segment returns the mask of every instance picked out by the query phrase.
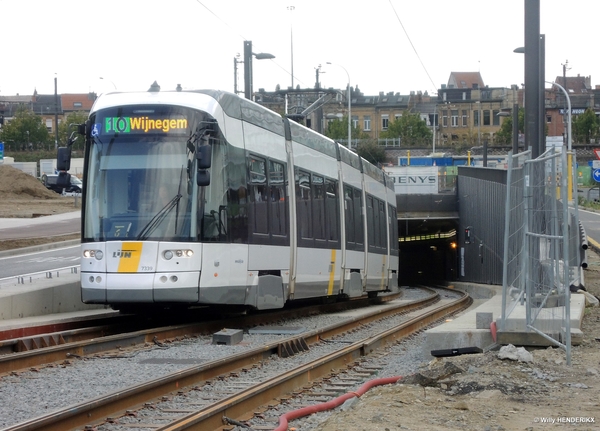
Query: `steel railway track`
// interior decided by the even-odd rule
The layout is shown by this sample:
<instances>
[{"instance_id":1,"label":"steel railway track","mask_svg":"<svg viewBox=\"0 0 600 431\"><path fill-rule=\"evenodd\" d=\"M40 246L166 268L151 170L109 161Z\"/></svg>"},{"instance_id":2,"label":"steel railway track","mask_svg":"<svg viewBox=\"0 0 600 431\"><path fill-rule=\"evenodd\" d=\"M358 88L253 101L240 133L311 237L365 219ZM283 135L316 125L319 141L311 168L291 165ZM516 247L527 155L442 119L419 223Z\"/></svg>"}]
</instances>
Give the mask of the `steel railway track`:
<instances>
[{"instance_id":1,"label":"steel railway track","mask_svg":"<svg viewBox=\"0 0 600 431\"><path fill-rule=\"evenodd\" d=\"M124 348L131 348L149 343L188 336L212 334L222 328L224 319L231 326L242 328L321 313L328 313L348 309L360 308L371 304L385 302L398 298L400 293L384 295L373 299L362 299L314 306L293 308L257 314L228 316L224 318L215 319L213 312L201 314L197 309L178 317L170 316L171 321L175 320L182 323L165 325L165 318L142 321L136 316L115 314L110 316L91 319L83 317L59 323L45 324L24 329L14 329L0 333L0 374L38 366L67 359L71 357L79 357ZM12 335L22 335L18 338L7 338ZM56 332L44 332L52 329Z\"/></svg>"},{"instance_id":2,"label":"steel railway track","mask_svg":"<svg viewBox=\"0 0 600 431\"><path fill-rule=\"evenodd\" d=\"M163 430L222 430L223 418L245 419L260 406L272 403L317 379L330 374L334 370L344 370L364 356L372 353L383 346L393 343L437 321L470 305L470 297L464 294L458 299L437 304L439 297L433 293L424 300L396 306L388 306L383 313L377 310L358 318L282 340L228 358L185 369L167 376L122 390L10 427L5 430L51 430L94 429L98 424L123 421L140 415L152 423L149 428ZM173 398L201 390L199 385L226 378L231 373L241 373L264 362L273 355L280 355L284 352L295 352L352 331L376 321L423 307L428 307L426 312L401 324L342 347L282 374L264 380L259 383L245 382L231 388L233 393L192 407L165 408L160 406L160 402L168 402ZM160 413L156 421L146 412L154 412L158 409Z\"/></svg>"}]
</instances>

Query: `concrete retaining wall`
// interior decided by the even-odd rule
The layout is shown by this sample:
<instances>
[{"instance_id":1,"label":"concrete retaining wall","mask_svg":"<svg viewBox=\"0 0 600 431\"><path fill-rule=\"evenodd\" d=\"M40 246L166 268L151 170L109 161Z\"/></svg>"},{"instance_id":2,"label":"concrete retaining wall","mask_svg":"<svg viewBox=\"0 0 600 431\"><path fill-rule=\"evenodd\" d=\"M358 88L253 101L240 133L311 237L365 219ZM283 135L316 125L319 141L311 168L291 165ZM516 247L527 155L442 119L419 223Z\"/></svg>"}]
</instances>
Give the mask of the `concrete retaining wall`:
<instances>
[{"instance_id":1,"label":"concrete retaining wall","mask_svg":"<svg viewBox=\"0 0 600 431\"><path fill-rule=\"evenodd\" d=\"M75 274L69 277L64 277L60 280L37 280L30 284L22 284L0 288L0 320L5 320L39 316L49 314L107 308L102 305L88 305L81 302L79 275Z\"/></svg>"}]
</instances>

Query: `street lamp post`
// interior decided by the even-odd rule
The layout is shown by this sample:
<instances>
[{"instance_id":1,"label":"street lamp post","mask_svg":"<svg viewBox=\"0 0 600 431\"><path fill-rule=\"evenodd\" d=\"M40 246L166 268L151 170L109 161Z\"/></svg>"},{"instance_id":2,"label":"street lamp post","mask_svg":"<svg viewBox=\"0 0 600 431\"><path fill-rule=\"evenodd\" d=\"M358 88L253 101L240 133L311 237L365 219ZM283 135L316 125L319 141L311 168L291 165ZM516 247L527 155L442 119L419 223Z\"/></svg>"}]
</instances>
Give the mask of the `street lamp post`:
<instances>
[{"instance_id":1,"label":"street lamp post","mask_svg":"<svg viewBox=\"0 0 600 431\"><path fill-rule=\"evenodd\" d=\"M294 70L293 49L293 11L295 10L295 6L291 5L293 6L288 6L287 9L292 13L291 16L292 18L290 22L290 36L291 56L291 87L293 90L294 86Z\"/></svg>"},{"instance_id":2,"label":"street lamp post","mask_svg":"<svg viewBox=\"0 0 600 431\"><path fill-rule=\"evenodd\" d=\"M327 64L331 65L335 65L342 68L346 73L347 74L348 82L347 90L348 112L348 141L347 146L350 150L351 148L351 125L352 121L351 112L351 89L350 76L346 68L338 64L330 63L332 62L327 62Z\"/></svg>"},{"instance_id":3,"label":"street lamp post","mask_svg":"<svg viewBox=\"0 0 600 431\"><path fill-rule=\"evenodd\" d=\"M54 82L54 94L55 108L54 117L55 139L55 149L59 148L58 147L59 136L58 123L58 116L59 102L57 88L57 77L55 73Z\"/></svg>"},{"instance_id":4,"label":"street lamp post","mask_svg":"<svg viewBox=\"0 0 600 431\"><path fill-rule=\"evenodd\" d=\"M268 59L272 59L276 57L272 54L266 53L252 53L252 41L244 41L244 70L245 98L252 100L253 98L253 78L252 57L254 56L257 60Z\"/></svg>"},{"instance_id":5,"label":"street lamp post","mask_svg":"<svg viewBox=\"0 0 600 431\"><path fill-rule=\"evenodd\" d=\"M117 88L113 81L106 79L106 80L112 84L115 90L117 90ZM105 80L105 78L101 77L98 78L101 80Z\"/></svg>"},{"instance_id":6,"label":"street lamp post","mask_svg":"<svg viewBox=\"0 0 600 431\"><path fill-rule=\"evenodd\" d=\"M567 147L568 151L567 156L568 186L568 201L571 201L573 198L572 165L572 155L571 153L572 149L571 124L572 126L571 110L572 112L570 98L565 88L558 84L554 82L546 82L559 88L562 91L566 98L568 111L567 116Z\"/></svg>"},{"instance_id":7,"label":"street lamp post","mask_svg":"<svg viewBox=\"0 0 600 431\"><path fill-rule=\"evenodd\" d=\"M239 60L240 55L238 52L234 58L234 94L238 95L238 78L237 67L238 63L242 63L244 62Z\"/></svg>"}]
</instances>

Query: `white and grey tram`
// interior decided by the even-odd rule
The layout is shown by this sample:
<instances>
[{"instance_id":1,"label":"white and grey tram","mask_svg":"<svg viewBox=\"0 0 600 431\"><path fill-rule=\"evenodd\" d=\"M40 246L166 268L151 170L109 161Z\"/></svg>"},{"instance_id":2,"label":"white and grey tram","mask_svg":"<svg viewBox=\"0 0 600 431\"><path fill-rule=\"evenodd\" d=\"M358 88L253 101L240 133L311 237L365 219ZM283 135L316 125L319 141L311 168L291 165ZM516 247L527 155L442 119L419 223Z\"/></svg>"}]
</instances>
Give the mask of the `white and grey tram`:
<instances>
[{"instance_id":1,"label":"white and grey tram","mask_svg":"<svg viewBox=\"0 0 600 431\"><path fill-rule=\"evenodd\" d=\"M357 297L397 288L398 253L397 222L393 184L383 172L341 145L258 104L224 91L197 91L120 93L103 94L96 100L85 126L84 184L82 222L81 292L83 303L110 304L114 309L129 310L152 306L222 305L266 309L283 307L288 301L321 297Z\"/></svg>"}]
</instances>

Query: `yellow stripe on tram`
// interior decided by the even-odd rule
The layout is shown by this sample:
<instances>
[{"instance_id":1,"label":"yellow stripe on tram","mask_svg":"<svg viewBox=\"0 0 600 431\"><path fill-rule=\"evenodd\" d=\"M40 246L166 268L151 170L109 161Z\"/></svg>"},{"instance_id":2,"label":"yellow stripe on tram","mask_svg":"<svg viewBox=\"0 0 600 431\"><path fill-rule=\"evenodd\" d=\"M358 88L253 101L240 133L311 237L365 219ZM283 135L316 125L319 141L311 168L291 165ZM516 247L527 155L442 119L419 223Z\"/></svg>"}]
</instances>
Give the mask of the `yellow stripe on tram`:
<instances>
[{"instance_id":1,"label":"yellow stripe on tram","mask_svg":"<svg viewBox=\"0 0 600 431\"><path fill-rule=\"evenodd\" d=\"M143 242L125 242L122 244L121 255L119 260L118 273L128 273L137 272L139 264L141 258Z\"/></svg>"},{"instance_id":2,"label":"yellow stripe on tram","mask_svg":"<svg viewBox=\"0 0 600 431\"><path fill-rule=\"evenodd\" d=\"M336 254L336 250L332 248L331 253L331 258L329 271L330 271L329 277L328 290L328 295L332 295L333 291L335 276L335 268Z\"/></svg>"}]
</instances>

